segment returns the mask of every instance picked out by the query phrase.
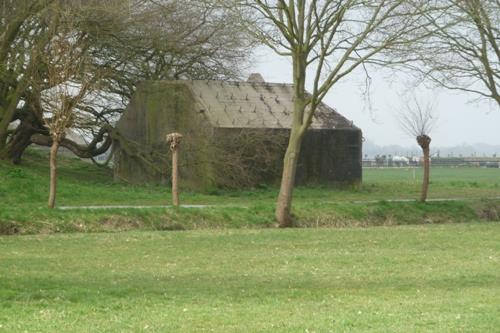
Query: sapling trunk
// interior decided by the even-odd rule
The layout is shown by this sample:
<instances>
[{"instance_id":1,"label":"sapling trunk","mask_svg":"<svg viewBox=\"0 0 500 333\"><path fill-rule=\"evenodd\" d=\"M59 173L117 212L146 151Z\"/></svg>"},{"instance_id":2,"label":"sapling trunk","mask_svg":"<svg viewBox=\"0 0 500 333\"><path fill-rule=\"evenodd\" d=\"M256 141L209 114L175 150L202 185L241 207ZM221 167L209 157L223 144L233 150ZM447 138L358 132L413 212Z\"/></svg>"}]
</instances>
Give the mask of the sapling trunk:
<instances>
[{"instance_id":1,"label":"sapling trunk","mask_svg":"<svg viewBox=\"0 0 500 333\"><path fill-rule=\"evenodd\" d=\"M55 205L56 196L57 182L57 154L59 146L59 142L56 140L54 140L51 147L49 160L50 158L50 187L48 203L48 207L52 209Z\"/></svg>"},{"instance_id":2,"label":"sapling trunk","mask_svg":"<svg viewBox=\"0 0 500 333\"><path fill-rule=\"evenodd\" d=\"M426 202L427 198L429 185L430 175L430 146L431 138L426 135L421 135L417 137L417 141L423 151L424 165L424 172L422 185L422 189L420 199L421 202Z\"/></svg>"},{"instance_id":3,"label":"sapling trunk","mask_svg":"<svg viewBox=\"0 0 500 333\"><path fill-rule=\"evenodd\" d=\"M421 196L420 201L424 203L427 199L429 185L430 177L430 167L429 152L429 148L425 148L427 149L423 149L424 159L424 172L423 179Z\"/></svg>"}]
</instances>

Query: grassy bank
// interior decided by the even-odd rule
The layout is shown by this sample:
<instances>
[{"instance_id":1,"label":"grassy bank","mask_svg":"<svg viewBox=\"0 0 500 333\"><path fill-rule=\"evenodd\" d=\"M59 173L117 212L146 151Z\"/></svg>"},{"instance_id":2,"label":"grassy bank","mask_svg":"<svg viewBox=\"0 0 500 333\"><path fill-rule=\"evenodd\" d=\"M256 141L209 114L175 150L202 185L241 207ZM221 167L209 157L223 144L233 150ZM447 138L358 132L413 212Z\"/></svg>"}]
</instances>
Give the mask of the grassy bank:
<instances>
[{"instance_id":1,"label":"grassy bank","mask_svg":"<svg viewBox=\"0 0 500 333\"><path fill-rule=\"evenodd\" d=\"M52 211L45 209L24 210L17 208L5 208L0 213L0 235L70 232L107 232L139 229L144 230L186 230L236 228L257 228L274 227L274 204L259 204L246 207L229 207L187 208L174 209L170 208L90 210ZM369 226L381 226L419 224L457 223L482 220L489 221L500 221L500 203L492 201L458 202L436 202L425 204L414 202L388 202L383 201L364 204L353 203L309 204L296 205L295 214L301 228Z\"/></svg>"},{"instance_id":2,"label":"grassy bank","mask_svg":"<svg viewBox=\"0 0 500 333\"><path fill-rule=\"evenodd\" d=\"M198 209L182 209L178 210L161 208L147 209L73 210L67 211L45 209L48 191L48 165L46 153L29 151L21 167L0 162L0 234L23 234L82 231L89 232L137 229L156 230L168 230L210 228L260 228L274 225L273 211L277 191L275 187L236 191L214 190L206 194L183 192L181 198L184 203L212 205L217 207ZM364 171L364 185L358 189L334 189L326 187L299 187L295 194L295 213L301 227L390 225L420 223L437 223L462 222L481 219L498 220L500 213L500 200L483 200L500 195L500 169L460 168L434 169L430 193L430 198L466 198L471 200L464 201L420 203L412 202L389 202L390 199L417 199L420 188L420 170L402 169L369 169ZM62 206L111 205L167 205L170 201L169 187L164 186L136 186L114 182L111 170L94 166L71 158L61 158L59 164L59 187L57 204Z\"/></svg>"},{"instance_id":3,"label":"grassy bank","mask_svg":"<svg viewBox=\"0 0 500 333\"><path fill-rule=\"evenodd\" d=\"M457 332L494 332L500 327L500 223L470 223L466 224L317 230L241 230L170 232L140 232L0 237L0 331L11 332L264 332Z\"/></svg>"}]
</instances>

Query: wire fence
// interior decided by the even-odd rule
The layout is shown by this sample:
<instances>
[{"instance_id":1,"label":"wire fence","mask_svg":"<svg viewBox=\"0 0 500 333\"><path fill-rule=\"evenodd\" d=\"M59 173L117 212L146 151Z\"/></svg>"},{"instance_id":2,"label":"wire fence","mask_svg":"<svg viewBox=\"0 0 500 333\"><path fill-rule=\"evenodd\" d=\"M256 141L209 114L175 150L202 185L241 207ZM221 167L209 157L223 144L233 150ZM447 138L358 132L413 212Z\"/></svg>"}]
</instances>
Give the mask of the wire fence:
<instances>
[{"instance_id":1,"label":"wire fence","mask_svg":"<svg viewBox=\"0 0 500 333\"><path fill-rule=\"evenodd\" d=\"M500 158L496 157L448 157L444 158L436 157L432 157L430 163L432 167L467 167L490 168L500 168ZM413 167L418 168L423 166L423 162L422 158L408 157L402 157L398 156L392 157L378 156L374 158L366 158L362 160L362 164L363 168L404 168Z\"/></svg>"}]
</instances>

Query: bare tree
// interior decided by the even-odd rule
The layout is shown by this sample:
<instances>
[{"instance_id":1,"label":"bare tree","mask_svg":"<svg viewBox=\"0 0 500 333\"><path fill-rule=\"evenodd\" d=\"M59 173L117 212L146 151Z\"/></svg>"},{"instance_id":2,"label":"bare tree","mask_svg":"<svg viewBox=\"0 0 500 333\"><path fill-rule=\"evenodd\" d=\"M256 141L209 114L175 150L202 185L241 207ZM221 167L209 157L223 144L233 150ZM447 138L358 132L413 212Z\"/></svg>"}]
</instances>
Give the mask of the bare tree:
<instances>
[{"instance_id":1,"label":"bare tree","mask_svg":"<svg viewBox=\"0 0 500 333\"><path fill-rule=\"evenodd\" d=\"M72 16L66 13L58 18L61 22L57 31L43 50L43 54L34 55L44 66L46 70L46 81L51 88L41 92L43 108L46 110L43 119L51 139L50 162L50 188L48 204L48 208L54 208L56 197L57 171L57 156L58 150L68 131L71 127L76 127L84 120L77 111L77 106L90 92L93 85L96 81L96 74L87 74L86 67L90 64L85 41L86 35L81 33L75 28Z\"/></svg>"},{"instance_id":2,"label":"bare tree","mask_svg":"<svg viewBox=\"0 0 500 333\"><path fill-rule=\"evenodd\" d=\"M33 52L40 52L58 31L60 12L70 11L74 17L75 29L85 35L85 44L93 63L86 69L89 74L100 71L99 91L92 100L86 99L76 105L78 112L85 115L85 121L79 124L78 130L88 141L88 145L81 145L69 138L64 138L60 144L81 158L89 158L102 154L115 142L124 138L114 129L114 124L124 110L139 83L145 80L184 79L219 79L236 78L247 63L251 52L251 44L234 22L238 19L232 12L213 5L217 0L87 0L71 1L49 0L4 0L0 5L0 158L20 163L23 152L32 143L51 147L52 141L42 119L44 112L40 93L51 88L48 83L46 69L34 60ZM36 73L37 87L33 88L31 73Z\"/></svg>"},{"instance_id":3,"label":"bare tree","mask_svg":"<svg viewBox=\"0 0 500 333\"><path fill-rule=\"evenodd\" d=\"M332 87L359 67L366 69L364 65L368 63L386 65L392 62L401 62L405 59L387 59L384 54L420 39L426 33L422 15L430 10L430 2L417 0L395 0L391 1L379 0L309 0L248 0L239 2L243 15L248 15L254 23L252 30L258 38L274 50L279 55L291 57L293 65L294 101L293 121L288 146L284 159L282 178L276 211L276 218L281 227L290 227L294 225L291 209L296 170L303 137L310 125L317 108ZM312 90L310 94L306 92L306 82L311 82ZM249 13L245 9L251 8Z\"/></svg>"},{"instance_id":4,"label":"bare tree","mask_svg":"<svg viewBox=\"0 0 500 333\"><path fill-rule=\"evenodd\" d=\"M413 67L422 77L448 89L470 92L493 101L500 107L500 2L496 0L443 0L439 11L426 14L430 30L429 38L423 40L419 47L412 50L418 52L419 61Z\"/></svg>"},{"instance_id":5,"label":"bare tree","mask_svg":"<svg viewBox=\"0 0 500 333\"><path fill-rule=\"evenodd\" d=\"M8 127L11 123L22 118L25 114L29 112L26 103L25 94L29 89L31 79L30 74L37 65L32 53L46 42L50 23L43 22L40 18L56 0L3 0L0 5L0 134L0 158L8 157L10 148L8 144L9 136L13 137L17 134Z\"/></svg>"},{"instance_id":6,"label":"bare tree","mask_svg":"<svg viewBox=\"0 0 500 333\"><path fill-rule=\"evenodd\" d=\"M430 134L436 123L437 119L434 114L434 109L433 105L429 103L424 106L415 98L412 104L408 103L405 106L405 110L401 112L398 119L401 127L408 135L416 139L423 152L423 167L424 171L420 201L424 203L427 199L430 176L430 147L431 139Z\"/></svg>"}]
</instances>

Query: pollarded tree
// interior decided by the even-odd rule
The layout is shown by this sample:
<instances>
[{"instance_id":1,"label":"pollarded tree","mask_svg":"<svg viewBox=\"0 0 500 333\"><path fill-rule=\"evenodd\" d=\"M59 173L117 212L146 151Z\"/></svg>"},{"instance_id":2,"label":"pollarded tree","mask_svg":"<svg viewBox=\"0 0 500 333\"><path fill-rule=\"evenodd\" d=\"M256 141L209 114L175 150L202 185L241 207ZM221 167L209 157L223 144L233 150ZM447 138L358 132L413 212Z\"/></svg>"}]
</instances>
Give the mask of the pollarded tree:
<instances>
[{"instance_id":1,"label":"pollarded tree","mask_svg":"<svg viewBox=\"0 0 500 333\"><path fill-rule=\"evenodd\" d=\"M291 212L293 190L298 159L303 138L312 121L317 108L332 87L359 67L363 67L368 63L384 65L406 61L407 59L389 59L385 57L390 51L399 49L423 37L427 32L423 15L432 9L429 1L420 0L290 0L239 0L239 8L243 16L253 22L252 30L258 38L280 55L291 57L293 66L294 102L293 121L288 146L284 158L282 178L276 211L276 217L281 227L291 227L294 223ZM309 81L313 85L311 94L306 92L306 85Z\"/></svg>"},{"instance_id":2,"label":"pollarded tree","mask_svg":"<svg viewBox=\"0 0 500 333\"><path fill-rule=\"evenodd\" d=\"M39 90L37 83L45 80L50 89L40 91L41 105L44 109L43 120L51 140L50 161L50 188L48 204L48 208L54 208L56 196L57 172L57 154L60 146L70 128L77 127L79 123L85 122L85 117L78 112L77 105L85 99L94 87L97 80L97 74L88 72L87 68L91 63L89 58L86 40L87 36L76 29L74 23L74 17L69 13L62 12L58 17L59 23L57 27L57 31L39 54L32 54L35 58L45 69L46 76L44 80L36 80L32 86L34 90Z\"/></svg>"},{"instance_id":3,"label":"pollarded tree","mask_svg":"<svg viewBox=\"0 0 500 333\"><path fill-rule=\"evenodd\" d=\"M430 176L430 147L431 139L430 134L436 123L437 118L433 113L433 106L430 104L423 106L415 98L413 104L406 104L404 111L400 113L399 122L402 129L410 136L416 139L423 152L423 167L424 171L420 201L424 202L427 200Z\"/></svg>"}]
</instances>

